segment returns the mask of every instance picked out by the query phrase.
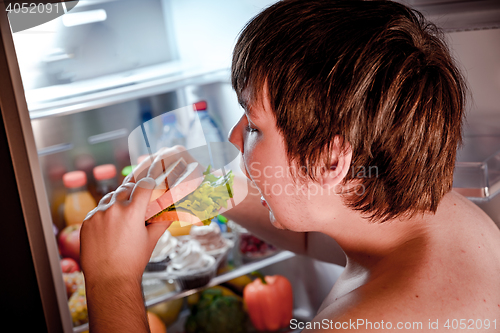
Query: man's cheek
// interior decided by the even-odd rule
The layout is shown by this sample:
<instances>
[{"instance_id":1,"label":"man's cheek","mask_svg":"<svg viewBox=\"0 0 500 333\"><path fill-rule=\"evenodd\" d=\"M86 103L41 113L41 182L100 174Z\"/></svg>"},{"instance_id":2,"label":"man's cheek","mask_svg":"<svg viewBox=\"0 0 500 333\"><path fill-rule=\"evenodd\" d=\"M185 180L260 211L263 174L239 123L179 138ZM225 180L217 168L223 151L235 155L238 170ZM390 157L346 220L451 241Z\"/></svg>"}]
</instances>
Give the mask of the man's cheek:
<instances>
[{"instance_id":1,"label":"man's cheek","mask_svg":"<svg viewBox=\"0 0 500 333\"><path fill-rule=\"evenodd\" d=\"M249 174L254 181L258 182L262 174L260 168L261 170L261 163L259 162L250 162L250 164L245 163L246 166Z\"/></svg>"},{"instance_id":2,"label":"man's cheek","mask_svg":"<svg viewBox=\"0 0 500 333\"><path fill-rule=\"evenodd\" d=\"M240 159L240 161L239 166L241 170L247 178L251 180L251 179L247 171L245 164L243 154Z\"/></svg>"}]
</instances>

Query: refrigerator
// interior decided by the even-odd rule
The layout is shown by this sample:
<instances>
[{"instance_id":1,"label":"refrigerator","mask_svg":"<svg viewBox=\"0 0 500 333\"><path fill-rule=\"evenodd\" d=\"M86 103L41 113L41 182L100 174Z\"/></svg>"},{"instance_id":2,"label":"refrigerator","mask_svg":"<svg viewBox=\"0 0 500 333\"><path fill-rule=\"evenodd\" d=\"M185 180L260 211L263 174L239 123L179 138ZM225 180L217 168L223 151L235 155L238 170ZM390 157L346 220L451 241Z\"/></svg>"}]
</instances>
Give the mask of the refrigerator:
<instances>
[{"instance_id":1,"label":"refrigerator","mask_svg":"<svg viewBox=\"0 0 500 333\"><path fill-rule=\"evenodd\" d=\"M191 0L91 0L35 4L39 14L23 13L23 4L0 2L0 106L2 118L0 145L3 191L1 205L4 214L0 224L2 317L5 323L15 322L19 332L83 332L87 326L73 327L53 227L57 217L53 208L60 185L60 174L74 170L85 170L92 186L91 170L95 165L113 163L119 171L132 164L127 137L140 125L165 113L203 101L215 125L225 137L242 112L230 83L230 64L232 50L239 32L248 20L274 1L269 0L215 1ZM469 95L463 145L460 149L455 169L454 188L479 206L500 226L500 144L500 5L499 1L435 0L408 0L403 2L416 8L442 28L451 50L469 85ZM343 268L285 252L258 267L266 274L278 273L289 277L294 289L294 316L302 320L311 320ZM161 296L155 304L162 303ZM187 296L189 292L175 297Z\"/></svg>"}]
</instances>

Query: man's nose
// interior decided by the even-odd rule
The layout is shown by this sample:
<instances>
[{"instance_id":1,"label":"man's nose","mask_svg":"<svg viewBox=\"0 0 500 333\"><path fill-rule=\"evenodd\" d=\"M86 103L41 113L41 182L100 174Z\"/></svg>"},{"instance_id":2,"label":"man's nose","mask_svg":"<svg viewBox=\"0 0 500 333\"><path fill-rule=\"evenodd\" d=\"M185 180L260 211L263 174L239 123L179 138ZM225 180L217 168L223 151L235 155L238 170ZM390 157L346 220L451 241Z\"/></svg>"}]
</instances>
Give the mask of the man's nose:
<instances>
[{"instance_id":1,"label":"man's nose","mask_svg":"<svg viewBox=\"0 0 500 333\"><path fill-rule=\"evenodd\" d=\"M244 151L243 134L243 130L244 122L246 118L244 114L239 120L232 128L229 133L228 138L229 142L231 142L243 155Z\"/></svg>"}]
</instances>

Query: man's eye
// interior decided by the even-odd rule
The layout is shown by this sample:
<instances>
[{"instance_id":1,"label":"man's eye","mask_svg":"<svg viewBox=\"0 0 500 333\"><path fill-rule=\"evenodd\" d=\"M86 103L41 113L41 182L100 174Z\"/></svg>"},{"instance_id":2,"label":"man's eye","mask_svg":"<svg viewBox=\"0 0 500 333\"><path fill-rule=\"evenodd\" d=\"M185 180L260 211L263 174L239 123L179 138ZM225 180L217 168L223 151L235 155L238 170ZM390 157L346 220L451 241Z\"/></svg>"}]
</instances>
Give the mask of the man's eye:
<instances>
[{"instance_id":1,"label":"man's eye","mask_svg":"<svg viewBox=\"0 0 500 333\"><path fill-rule=\"evenodd\" d=\"M245 130L250 133L257 132L258 132L258 130L254 128L253 129L250 125L246 125L248 126L245 126Z\"/></svg>"}]
</instances>

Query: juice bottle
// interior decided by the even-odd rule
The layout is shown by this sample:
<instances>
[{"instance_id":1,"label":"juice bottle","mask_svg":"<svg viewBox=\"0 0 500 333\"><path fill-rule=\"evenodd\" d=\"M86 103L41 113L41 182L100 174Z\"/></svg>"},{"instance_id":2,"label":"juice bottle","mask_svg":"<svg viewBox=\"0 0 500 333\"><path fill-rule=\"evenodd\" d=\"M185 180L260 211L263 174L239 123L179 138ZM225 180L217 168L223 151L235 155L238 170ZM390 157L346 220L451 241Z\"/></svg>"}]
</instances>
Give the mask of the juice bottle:
<instances>
[{"instance_id":1,"label":"juice bottle","mask_svg":"<svg viewBox=\"0 0 500 333\"><path fill-rule=\"evenodd\" d=\"M49 176L50 184L52 189L51 200L51 211L53 223L59 231L65 228L64 214L64 203L66 195L66 189L63 184L62 177L68 171L64 167L59 165L50 167L49 172Z\"/></svg>"},{"instance_id":2,"label":"juice bottle","mask_svg":"<svg viewBox=\"0 0 500 333\"><path fill-rule=\"evenodd\" d=\"M64 216L67 226L82 223L88 212L96 207L96 203L94 199L88 191L86 186L87 184L87 178L85 172L81 171L72 171L63 175L63 182L67 190L64 207Z\"/></svg>"},{"instance_id":3,"label":"juice bottle","mask_svg":"<svg viewBox=\"0 0 500 333\"><path fill-rule=\"evenodd\" d=\"M96 184L95 179L93 179L92 171L96 164L95 160L93 156L87 153L82 153L77 156L74 161L75 169L85 172L87 181L86 186L87 191L94 197L96 193Z\"/></svg>"},{"instance_id":4,"label":"juice bottle","mask_svg":"<svg viewBox=\"0 0 500 333\"><path fill-rule=\"evenodd\" d=\"M117 186L116 173L117 175L116 167L112 164L107 164L98 166L93 169L93 174L96 181L96 194L95 196L96 202L99 202L103 196L112 191L116 190Z\"/></svg>"}]
</instances>

